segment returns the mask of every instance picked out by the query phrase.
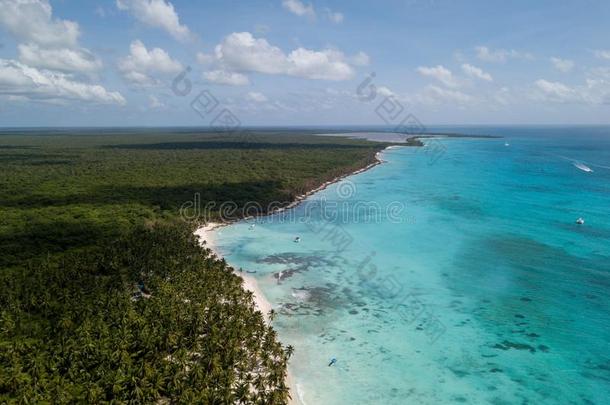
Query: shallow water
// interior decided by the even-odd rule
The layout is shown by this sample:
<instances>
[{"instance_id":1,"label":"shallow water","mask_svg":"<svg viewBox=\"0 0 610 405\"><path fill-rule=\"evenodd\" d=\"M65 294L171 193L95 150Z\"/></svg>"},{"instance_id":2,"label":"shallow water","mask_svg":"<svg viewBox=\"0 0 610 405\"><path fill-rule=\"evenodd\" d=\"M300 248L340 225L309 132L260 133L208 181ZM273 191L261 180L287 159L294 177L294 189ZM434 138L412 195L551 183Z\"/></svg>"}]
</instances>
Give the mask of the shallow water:
<instances>
[{"instance_id":1,"label":"shallow water","mask_svg":"<svg viewBox=\"0 0 610 405\"><path fill-rule=\"evenodd\" d=\"M402 147L383 152L386 163L327 188L293 210L280 215L258 219L253 230L246 221L222 229L215 234L218 249L234 267L252 271L264 293L279 313L274 323L283 343L296 347L290 367L298 386L298 395L305 404L513 403L606 403L610 395L610 246L610 170L601 166L610 166L610 128L495 128L451 129L455 131L501 135L505 139L469 139L433 140L425 149ZM594 170L588 173L575 166L578 161ZM574 223L580 216L586 220L584 226ZM338 362L330 368L327 364L333 356Z\"/></svg>"}]
</instances>

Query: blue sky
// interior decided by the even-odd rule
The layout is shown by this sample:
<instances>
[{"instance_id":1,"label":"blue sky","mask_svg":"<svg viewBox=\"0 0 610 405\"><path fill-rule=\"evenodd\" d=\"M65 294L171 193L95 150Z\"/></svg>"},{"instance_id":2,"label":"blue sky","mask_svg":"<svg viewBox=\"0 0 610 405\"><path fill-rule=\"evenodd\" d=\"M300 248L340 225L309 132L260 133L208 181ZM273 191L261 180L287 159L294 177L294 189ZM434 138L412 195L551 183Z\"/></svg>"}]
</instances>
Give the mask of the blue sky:
<instances>
[{"instance_id":1,"label":"blue sky","mask_svg":"<svg viewBox=\"0 0 610 405\"><path fill-rule=\"evenodd\" d=\"M610 1L461 1L439 0L334 1L270 0L263 1L107 0L0 0L0 126L207 126L225 109L243 125L368 125L397 124L403 115L412 114L425 124L610 124ZM177 95L171 84L187 67L192 91ZM217 108L198 114L190 105L203 93ZM374 72L374 79L358 90L361 83Z\"/></svg>"}]
</instances>

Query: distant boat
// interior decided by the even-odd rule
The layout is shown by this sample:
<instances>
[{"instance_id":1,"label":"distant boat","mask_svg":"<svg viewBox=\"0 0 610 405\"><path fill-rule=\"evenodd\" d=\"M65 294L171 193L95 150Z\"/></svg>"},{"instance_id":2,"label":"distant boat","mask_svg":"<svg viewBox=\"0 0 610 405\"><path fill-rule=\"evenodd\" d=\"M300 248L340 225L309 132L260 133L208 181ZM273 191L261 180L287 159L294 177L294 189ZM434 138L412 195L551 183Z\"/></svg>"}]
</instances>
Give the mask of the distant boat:
<instances>
[{"instance_id":1,"label":"distant boat","mask_svg":"<svg viewBox=\"0 0 610 405\"><path fill-rule=\"evenodd\" d=\"M509 146L511 145L507 142L503 145L505 146Z\"/></svg>"},{"instance_id":2,"label":"distant boat","mask_svg":"<svg viewBox=\"0 0 610 405\"><path fill-rule=\"evenodd\" d=\"M585 222L583 218L581 217L576 220L576 224L583 225Z\"/></svg>"},{"instance_id":3,"label":"distant boat","mask_svg":"<svg viewBox=\"0 0 610 405\"><path fill-rule=\"evenodd\" d=\"M591 168L580 162L573 162L573 165L577 168L585 172L593 172L593 170Z\"/></svg>"},{"instance_id":4,"label":"distant boat","mask_svg":"<svg viewBox=\"0 0 610 405\"><path fill-rule=\"evenodd\" d=\"M295 243L299 243L301 239L301 238L297 236L294 240Z\"/></svg>"},{"instance_id":5,"label":"distant boat","mask_svg":"<svg viewBox=\"0 0 610 405\"><path fill-rule=\"evenodd\" d=\"M332 358L329 363L328 365L329 367L333 365L337 362L337 359L336 358Z\"/></svg>"},{"instance_id":6,"label":"distant boat","mask_svg":"<svg viewBox=\"0 0 610 405\"><path fill-rule=\"evenodd\" d=\"M251 224L249 228L251 230L253 230L255 228L255 224Z\"/></svg>"}]
</instances>

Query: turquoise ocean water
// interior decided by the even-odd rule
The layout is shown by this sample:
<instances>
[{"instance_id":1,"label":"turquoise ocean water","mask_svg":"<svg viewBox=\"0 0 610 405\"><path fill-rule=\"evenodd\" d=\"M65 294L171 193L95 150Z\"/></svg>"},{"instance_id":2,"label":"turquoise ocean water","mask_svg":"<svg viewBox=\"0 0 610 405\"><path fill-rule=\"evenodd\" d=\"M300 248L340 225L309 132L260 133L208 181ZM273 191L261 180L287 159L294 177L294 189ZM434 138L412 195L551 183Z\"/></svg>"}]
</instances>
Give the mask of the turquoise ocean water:
<instances>
[{"instance_id":1,"label":"turquoise ocean water","mask_svg":"<svg viewBox=\"0 0 610 405\"><path fill-rule=\"evenodd\" d=\"M288 213L265 218L244 222L220 229L216 235L219 252L235 267L251 272L278 313L274 323L282 342L296 348L289 368L299 388L293 395L308 404L435 404L443 403L500 404L608 404L610 394L610 168L610 127L534 128L444 128L448 131L500 135L503 139L457 139L430 141L425 149L403 147L387 150L382 156L386 163L322 190ZM594 170L590 173L576 167L580 163ZM579 216L585 219L584 226L574 223ZM330 358L338 359L335 365L328 367Z\"/></svg>"}]
</instances>

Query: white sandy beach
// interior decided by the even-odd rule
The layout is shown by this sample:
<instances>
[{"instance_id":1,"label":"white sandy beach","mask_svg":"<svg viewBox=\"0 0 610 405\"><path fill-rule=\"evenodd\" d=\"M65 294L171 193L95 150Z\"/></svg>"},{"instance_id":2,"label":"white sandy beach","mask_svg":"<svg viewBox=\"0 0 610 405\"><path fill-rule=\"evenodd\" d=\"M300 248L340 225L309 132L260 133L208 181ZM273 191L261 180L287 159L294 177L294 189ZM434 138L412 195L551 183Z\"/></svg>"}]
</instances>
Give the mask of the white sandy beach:
<instances>
[{"instance_id":1,"label":"white sandy beach","mask_svg":"<svg viewBox=\"0 0 610 405\"><path fill-rule=\"evenodd\" d=\"M272 307L260 290L256 281L253 277L240 273L235 273L244 280L244 288L252 292L254 296L254 300L257 307L263 314L268 323L268 314ZM212 250L212 251L216 256L221 257L218 253L215 245L214 232L220 228L227 225L222 223L209 223L204 226L196 230L195 233L199 238L200 242L206 241L206 247Z\"/></svg>"},{"instance_id":2,"label":"white sandy beach","mask_svg":"<svg viewBox=\"0 0 610 405\"><path fill-rule=\"evenodd\" d=\"M349 176L361 173L385 162L382 158L383 150L375 154L376 161L352 173L340 176L330 181L324 183L316 188L296 197L295 201L285 207L270 213L272 215L295 207L308 197ZM252 292L256 307L262 312L266 322L269 323L268 314L273 307L261 291L255 278L246 274L240 273L235 273L244 280L244 288ZM206 242L205 246L210 249L217 257L222 257L219 253L215 241L215 234L221 228L231 223L210 222L195 231L195 233L199 238L200 243ZM304 405L299 392L296 382L288 370L286 381L290 389L291 396L290 405ZM399 146L389 146L386 150L397 147Z\"/></svg>"},{"instance_id":3,"label":"white sandy beach","mask_svg":"<svg viewBox=\"0 0 610 405\"><path fill-rule=\"evenodd\" d=\"M296 207L303 201L309 197L325 189L329 186L335 183L339 182L345 178L351 176L367 171L376 166L385 162L381 157L383 152L392 148L401 147L399 146L389 146L381 151L376 153L375 156L376 161L368 165L353 172L347 174L341 175L329 181L325 182L316 188L297 196L293 202L284 207L276 209L268 214L269 215L278 214L284 211L289 210Z\"/></svg>"},{"instance_id":4,"label":"white sandy beach","mask_svg":"<svg viewBox=\"0 0 610 405\"><path fill-rule=\"evenodd\" d=\"M256 308L261 311L266 322L269 323L268 314L272 307L271 303L266 298L261 291L255 278L242 273L235 273L244 280L244 288L252 292ZM200 243L206 242L205 247L209 248L216 256L221 257L216 248L214 235L219 229L229 224L223 223L209 223L204 226L196 230L194 234L199 237ZM288 371L286 380L292 397L289 404L294 405L304 405L298 398L298 392L295 380Z\"/></svg>"}]
</instances>

